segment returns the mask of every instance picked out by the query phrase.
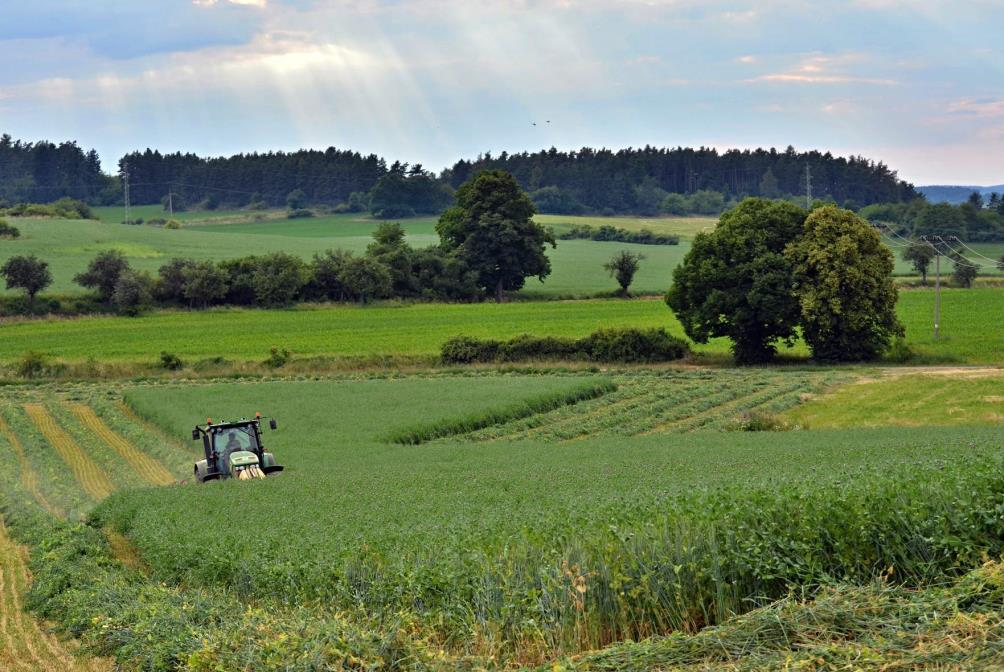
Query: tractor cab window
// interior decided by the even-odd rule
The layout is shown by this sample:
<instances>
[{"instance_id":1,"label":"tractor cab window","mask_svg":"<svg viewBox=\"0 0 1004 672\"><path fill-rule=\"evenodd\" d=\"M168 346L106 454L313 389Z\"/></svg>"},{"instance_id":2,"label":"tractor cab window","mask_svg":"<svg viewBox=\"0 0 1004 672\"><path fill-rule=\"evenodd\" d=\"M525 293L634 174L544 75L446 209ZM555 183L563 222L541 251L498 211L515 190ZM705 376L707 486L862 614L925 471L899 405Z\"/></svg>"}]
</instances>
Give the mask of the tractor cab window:
<instances>
[{"instance_id":1,"label":"tractor cab window","mask_svg":"<svg viewBox=\"0 0 1004 672\"><path fill-rule=\"evenodd\" d=\"M218 454L223 455L238 451L248 451L257 452L258 448L254 431L252 427L240 427L226 428L215 433L214 440L215 449Z\"/></svg>"}]
</instances>

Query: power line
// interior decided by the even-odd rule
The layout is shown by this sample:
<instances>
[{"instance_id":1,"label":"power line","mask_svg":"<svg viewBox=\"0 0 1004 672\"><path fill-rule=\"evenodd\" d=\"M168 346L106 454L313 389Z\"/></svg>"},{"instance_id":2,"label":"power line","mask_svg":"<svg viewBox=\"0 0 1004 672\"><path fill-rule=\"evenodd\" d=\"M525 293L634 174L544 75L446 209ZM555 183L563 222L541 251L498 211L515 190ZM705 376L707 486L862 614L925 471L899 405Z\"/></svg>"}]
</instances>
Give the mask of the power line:
<instances>
[{"instance_id":1,"label":"power line","mask_svg":"<svg viewBox=\"0 0 1004 672\"><path fill-rule=\"evenodd\" d=\"M955 240L957 244L963 247L975 256L983 259L993 264L996 269L1002 262L1001 260L996 260L988 257L980 253L967 245L956 236L950 236L949 238Z\"/></svg>"}]
</instances>

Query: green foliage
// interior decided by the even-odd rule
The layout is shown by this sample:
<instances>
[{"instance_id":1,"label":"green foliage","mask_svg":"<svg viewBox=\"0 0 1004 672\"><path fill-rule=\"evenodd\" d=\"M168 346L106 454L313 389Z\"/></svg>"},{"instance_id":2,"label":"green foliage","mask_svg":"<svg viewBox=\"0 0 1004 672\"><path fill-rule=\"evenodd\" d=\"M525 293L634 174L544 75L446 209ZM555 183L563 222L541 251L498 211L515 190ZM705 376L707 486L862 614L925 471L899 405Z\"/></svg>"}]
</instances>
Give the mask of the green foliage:
<instances>
[{"instance_id":1,"label":"green foliage","mask_svg":"<svg viewBox=\"0 0 1004 672\"><path fill-rule=\"evenodd\" d=\"M715 230L708 234L698 234L682 265L675 268L673 284L665 300L675 312L688 336L698 343L706 343L712 337L727 337L732 340L736 360L741 363L756 363L768 360L776 353L776 342L793 339L799 319L799 305L792 292L792 266L784 254L786 246L801 235L806 212L790 203L747 198L736 207L724 214Z\"/></svg>"},{"instance_id":2,"label":"green foliage","mask_svg":"<svg viewBox=\"0 0 1004 672\"><path fill-rule=\"evenodd\" d=\"M7 215L19 217L44 217L64 219L98 219L88 204L78 200L64 197L50 204L26 203L21 203L7 210Z\"/></svg>"},{"instance_id":3,"label":"green foliage","mask_svg":"<svg viewBox=\"0 0 1004 672\"><path fill-rule=\"evenodd\" d=\"M0 273L5 279L7 289L23 289L29 303L33 302L38 293L52 284L52 278L48 264L33 255L10 257L0 268Z\"/></svg>"},{"instance_id":4,"label":"green foliage","mask_svg":"<svg viewBox=\"0 0 1004 672\"><path fill-rule=\"evenodd\" d=\"M190 263L182 272L182 296L192 305L206 307L218 302L225 298L228 290L227 281L227 275L220 266L210 261L198 261Z\"/></svg>"},{"instance_id":5,"label":"green foliage","mask_svg":"<svg viewBox=\"0 0 1004 672\"><path fill-rule=\"evenodd\" d=\"M52 372L53 367L48 356L42 353L31 350L26 350L17 362L14 370L16 375L21 378L28 379L39 378L48 375Z\"/></svg>"},{"instance_id":6,"label":"green foliage","mask_svg":"<svg viewBox=\"0 0 1004 672\"><path fill-rule=\"evenodd\" d=\"M291 357L291 353L285 348L274 346L270 348L270 353L268 357L264 362L267 367L275 369L280 368L286 365Z\"/></svg>"},{"instance_id":7,"label":"green foliage","mask_svg":"<svg viewBox=\"0 0 1004 672\"><path fill-rule=\"evenodd\" d=\"M934 237L939 236L947 238L954 236L968 241L965 219L960 209L947 203L939 203L927 206L919 213L914 228L914 234L919 237L923 236Z\"/></svg>"},{"instance_id":8,"label":"green foliage","mask_svg":"<svg viewBox=\"0 0 1004 672\"><path fill-rule=\"evenodd\" d=\"M270 306L281 306L291 304L304 287L308 279L305 264L299 257L280 252L256 258L251 278L251 285L254 291L255 300L259 305Z\"/></svg>"},{"instance_id":9,"label":"green foliage","mask_svg":"<svg viewBox=\"0 0 1004 672\"><path fill-rule=\"evenodd\" d=\"M309 209L299 208L297 209L289 210L287 214L287 219L301 219L310 218L314 217L314 212Z\"/></svg>"},{"instance_id":10,"label":"green foliage","mask_svg":"<svg viewBox=\"0 0 1004 672\"><path fill-rule=\"evenodd\" d=\"M159 366L165 370L174 371L181 370L184 366L184 362L175 354L163 350L160 354Z\"/></svg>"},{"instance_id":11,"label":"green foliage","mask_svg":"<svg viewBox=\"0 0 1004 672\"><path fill-rule=\"evenodd\" d=\"M151 304L153 292L153 280L147 273L126 268L119 276L110 300L120 315L135 316L139 314Z\"/></svg>"},{"instance_id":12,"label":"green foliage","mask_svg":"<svg viewBox=\"0 0 1004 672\"><path fill-rule=\"evenodd\" d=\"M285 201L286 206L289 211L295 211L303 209L306 204L306 195L303 190L298 188L291 191L287 194Z\"/></svg>"},{"instance_id":13,"label":"green foliage","mask_svg":"<svg viewBox=\"0 0 1004 672\"><path fill-rule=\"evenodd\" d=\"M680 239L677 235L656 234L649 230L644 228L637 231L631 231L607 225L597 227L581 224L576 224L560 235L557 239L564 240L585 239L603 242L623 242L646 245L678 245Z\"/></svg>"},{"instance_id":14,"label":"green foliage","mask_svg":"<svg viewBox=\"0 0 1004 672\"><path fill-rule=\"evenodd\" d=\"M96 290L102 301L111 302L120 278L125 272L130 270L130 265L121 252L117 250L109 250L98 254L89 264L85 271L75 276L74 281L83 287Z\"/></svg>"},{"instance_id":15,"label":"green foliage","mask_svg":"<svg viewBox=\"0 0 1004 672\"><path fill-rule=\"evenodd\" d=\"M448 364L459 364L526 361L537 359L563 359L629 363L670 361L680 359L689 353L689 346L681 339L671 336L663 329L635 329L622 328L600 330L583 339L575 339L552 337L535 337L525 333L507 341L460 336L449 339L443 344L440 353L441 360Z\"/></svg>"},{"instance_id":16,"label":"green foliage","mask_svg":"<svg viewBox=\"0 0 1004 672\"><path fill-rule=\"evenodd\" d=\"M537 211L543 213L576 215L585 211L584 206L565 192L554 186L548 186L532 191L529 195L534 204Z\"/></svg>"},{"instance_id":17,"label":"green foliage","mask_svg":"<svg viewBox=\"0 0 1004 672\"><path fill-rule=\"evenodd\" d=\"M952 279L953 283L962 288L971 288L976 278L978 271L977 266L971 261L967 259L960 254L953 252L949 256L953 263Z\"/></svg>"},{"instance_id":18,"label":"green foliage","mask_svg":"<svg viewBox=\"0 0 1004 672\"><path fill-rule=\"evenodd\" d=\"M892 279L893 256L872 227L851 212L829 206L814 210L805 221L805 234L784 253L794 269L795 290L801 311L800 322L803 336L815 359L837 361L873 360L885 351L894 337L905 333L896 315L897 291Z\"/></svg>"},{"instance_id":19,"label":"green foliage","mask_svg":"<svg viewBox=\"0 0 1004 672\"><path fill-rule=\"evenodd\" d=\"M615 277L620 287L620 293L624 296L628 296L628 290L633 279L638 270L641 261L645 259L644 255L636 254L623 250L614 255L603 267L610 273L611 277Z\"/></svg>"},{"instance_id":20,"label":"green foliage","mask_svg":"<svg viewBox=\"0 0 1004 672\"><path fill-rule=\"evenodd\" d=\"M437 180L434 175L422 169L420 165L413 166L410 171L406 171L406 166L396 163L388 173L380 178L369 193L369 206L371 214L378 219L393 219L413 216L417 214L438 214L448 205L450 198L449 188Z\"/></svg>"},{"instance_id":21,"label":"green foliage","mask_svg":"<svg viewBox=\"0 0 1004 672\"><path fill-rule=\"evenodd\" d=\"M927 284L927 276L931 263L938 252L931 244L917 241L911 244L903 253L903 259L911 263L914 270L920 274L922 278L922 284Z\"/></svg>"},{"instance_id":22,"label":"green foliage","mask_svg":"<svg viewBox=\"0 0 1004 672\"><path fill-rule=\"evenodd\" d=\"M350 257L344 264L341 272L340 281L345 291L346 295L363 304L371 300L385 298L391 295L393 291L393 278L388 267L376 260L366 257Z\"/></svg>"},{"instance_id":23,"label":"green foliage","mask_svg":"<svg viewBox=\"0 0 1004 672\"><path fill-rule=\"evenodd\" d=\"M16 227L10 224L4 220L0 218L0 239L17 239L20 235L20 230Z\"/></svg>"},{"instance_id":24,"label":"green foliage","mask_svg":"<svg viewBox=\"0 0 1004 672\"><path fill-rule=\"evenodd\" d=\"M483 290L493 294L499 303L503 300L505 292L522 288L527 277L536 277L542 280L550 274L551 268L550 262L544 252L546 243L555 246L555 240L552 234L533 221L534 205L511 174L500 171L484 171L464 183L456 192L456 204L442 215L436 227L444 247L449 250L456 250L462 260L478 274L479 282Z\"/></svg>"}]
</instances>

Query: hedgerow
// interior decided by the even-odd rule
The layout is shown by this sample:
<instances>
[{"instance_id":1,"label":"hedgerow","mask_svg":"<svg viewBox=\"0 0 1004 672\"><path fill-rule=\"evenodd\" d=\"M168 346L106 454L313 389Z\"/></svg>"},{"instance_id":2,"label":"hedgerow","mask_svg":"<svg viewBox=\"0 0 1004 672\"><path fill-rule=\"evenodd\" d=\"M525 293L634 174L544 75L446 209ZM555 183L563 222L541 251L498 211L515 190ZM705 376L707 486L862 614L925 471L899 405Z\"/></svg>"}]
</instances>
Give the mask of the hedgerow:
<instances>
[{"instance_id":1,"label":"hedgerow","mask_svg":"<svg viewBox=\"0 0 1004 672\"><path fill-rule=\"evenodd\" d=\"M562 359L625 363L662 362L681 359L691 351L685 340L670 335L662 328L639 329L620 328L599 330L584 338L540 337L524 334L506 341L460 336L449 339L442 344L440 355L443 362L449 364L515 362L536 359Z\"/></svg>"}]
</instances>

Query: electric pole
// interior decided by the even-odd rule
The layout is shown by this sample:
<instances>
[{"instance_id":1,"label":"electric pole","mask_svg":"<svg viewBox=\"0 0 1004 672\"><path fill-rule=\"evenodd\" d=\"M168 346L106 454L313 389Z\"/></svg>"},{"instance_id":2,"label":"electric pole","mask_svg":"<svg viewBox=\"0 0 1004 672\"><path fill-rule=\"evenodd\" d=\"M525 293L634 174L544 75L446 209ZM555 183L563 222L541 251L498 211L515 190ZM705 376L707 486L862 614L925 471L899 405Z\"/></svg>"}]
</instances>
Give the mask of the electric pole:
<instances>
[{"instance_id":1,"label":"electric pole","mask_svg":"<svg viewBox=\"0 0 1004 672\"><path fill-rule=\"evenodd\" d=\"M169 217L173 218L173 192L169 190L168 199L168 203Z\"/></svg>"},{"instance_id":2,"label":"electric pole","mask_svg":"<svg viewBox=\"0 0 1004 672\"><path fill-rule=\"evenodd\" d=\"M130 225L131 223L130 183L129 171L127 162L123 162L122 171L123 191L124 195L125 215L125 224Z\"/></svg>"},{"instance_id":3,"label":"electric pole","mask_svg":"<svg viewBox=\"0 0 1004 672\"><path fill-rule=\"evenodd\" d=\"M809 163L807 161L806 166L805 178L806 200L806 209L811 211L812 205L812 194L811 171Z\"/></svg>"},{"instance_id":4,"label":"electric pole","mask_svg":"<svg viewBox=\"0 0 1004 672\"><path fill-rule=\"evenodd\" d=\"M929 242L925 236L921 239L935 250L935 267L936 272L935 291L934 324L934 340L939 339L940 327L941 297L940 268L940 249Z\"/></svg>"}]
</instances>

